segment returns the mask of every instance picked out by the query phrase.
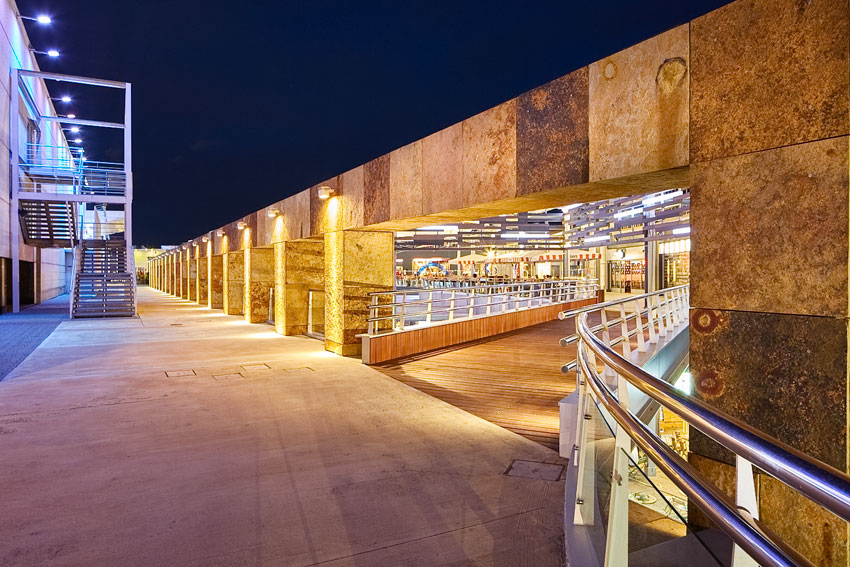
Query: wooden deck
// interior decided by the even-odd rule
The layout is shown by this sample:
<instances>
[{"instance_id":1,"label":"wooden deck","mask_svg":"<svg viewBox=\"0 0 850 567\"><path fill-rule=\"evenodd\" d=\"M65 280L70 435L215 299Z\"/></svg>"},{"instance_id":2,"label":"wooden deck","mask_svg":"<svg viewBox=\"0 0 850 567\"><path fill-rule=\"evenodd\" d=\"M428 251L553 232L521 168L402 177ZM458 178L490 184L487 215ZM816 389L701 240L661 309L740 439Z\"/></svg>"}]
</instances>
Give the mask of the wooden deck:
<instances>
[{"instance_id":1,"label":"wooden deck","mask_svg":"<svg viewBox=\"0 0 850 567\"><path fill-rule=\"evenodd\" d=\"M575 358L575 346L559 347L558 340L575 332L574 322L570 320L544 323L495 337L373 366L387 375L482 418L553 449L558 449L559 419L558 401L575 389L575 374L562 375L561 366Z\"/></svg>"}]
</instances>

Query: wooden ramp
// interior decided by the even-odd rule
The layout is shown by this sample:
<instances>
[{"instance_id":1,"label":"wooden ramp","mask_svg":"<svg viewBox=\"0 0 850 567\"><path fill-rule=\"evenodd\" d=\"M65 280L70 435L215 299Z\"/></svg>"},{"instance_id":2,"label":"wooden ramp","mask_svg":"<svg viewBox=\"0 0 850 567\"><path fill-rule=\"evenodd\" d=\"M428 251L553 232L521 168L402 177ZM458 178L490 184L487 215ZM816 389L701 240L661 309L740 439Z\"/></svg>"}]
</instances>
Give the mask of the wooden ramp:
<instances>
[{"instance_id":1,"label":"wooden ramp","mask_svg":"<svg viewBox=\"0 0 850 567\"><path fill-rule=\"evenodd\" d=\"M562 374L560 367L575 358L575 346L559 347L558 340L575 332L574 321L548 322L494 337L374 366L378 370L417 389L552 449L558 450L559 418L558 402L575 389L575 374Z\"/></svg>"}]
</instances>

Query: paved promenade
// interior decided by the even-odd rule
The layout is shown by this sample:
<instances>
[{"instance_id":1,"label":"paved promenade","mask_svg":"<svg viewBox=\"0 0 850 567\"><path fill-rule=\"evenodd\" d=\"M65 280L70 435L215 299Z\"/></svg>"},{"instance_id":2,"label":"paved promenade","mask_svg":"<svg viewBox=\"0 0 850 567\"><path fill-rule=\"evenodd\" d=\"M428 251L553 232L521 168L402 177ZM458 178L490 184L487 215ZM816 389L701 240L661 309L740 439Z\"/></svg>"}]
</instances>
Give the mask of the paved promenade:
<instances>
[{"instance_id":1,"label":"paved promenade","mask_svg":"<svg viewBox=\"0 0 850 567\"><path fill-rule=\"evenodd\" d=\"M504 475L514 459L555 463L556 453L400 383L353 360L325 353L317 340L275 335L267 325L254 325L142 287L138 319L64 321L0 386L0 476L3 480L3 520L0 524L0 565L5 566L394 566L561 566L563 482Z\"/></svg>"},{"instance_id":2,"label":"paved promenade","mask_svg":"<svg viewBox=\"0 0 850 567\"><path fill-rule=\"evenodd\" d=\"M8 313L0 317L0 382L21 363L44 339L48 337L61 322L69 318L69 296L65 294L40 304L26 307L20 313Z\"/></svg>"}]
</instances>

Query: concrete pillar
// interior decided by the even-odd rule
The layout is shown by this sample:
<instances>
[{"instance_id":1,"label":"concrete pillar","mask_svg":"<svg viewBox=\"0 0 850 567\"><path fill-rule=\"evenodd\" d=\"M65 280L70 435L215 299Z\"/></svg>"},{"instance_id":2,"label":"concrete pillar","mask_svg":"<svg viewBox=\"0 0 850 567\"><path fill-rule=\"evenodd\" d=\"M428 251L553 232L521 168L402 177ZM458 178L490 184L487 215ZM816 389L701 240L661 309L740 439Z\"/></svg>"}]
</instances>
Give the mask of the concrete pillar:
<instances>
[{"instance_id":1,"label":"concrete pillar","mask_svg":"<svg viewBox=\"0 0 850 567\"><path fill-rule=\"evenodd\" d=\"M198 272L197 267L198 249L197 244L188 248L188 300L198 302L197 287Z\"/></svg>"},{"instance_id":2,"label":"concrete pillar","mask_svg":"<svg viewBox=\"0 0 850 567\"><path fill-rule=\"evenodd\" d=\"M247 248L244 252L244 314L245 320L251 323L265 323L269 318L270 291L274 288L275 273L273 248Z\"/></svg>"},{"instance_id":3,"label":"concrete pillar","mask_svg":"<svg viewBox=\"0 0 850 567\"><path fill-rule=\"evenodd\" d=\"M208 307L212 309L223 309L223 255L209 255L207 266L208 272L207 278L208 284Z\"/></svg>"},{"instance_id":4,"label":"concrete pillar","mask_svg":"<svg viewBox=\"0 0 850 567\"><path fill-rule=\"evenodd\" d=\"M691 23L690 118L692 257L690 361L696 395L729 414L842 471L848 471L848 269L850 210L850 70L850 7L846 0L801 3L788 0L735 1ZM758 476L761 521L814 564L824 566L848 565L848 530L845 524L766 475ZM691 428L690 463L733 494L735 479L732 455Z\"/></svg>"},{"instance_id":5,"label":"concrete pillar","mask_svg":"<svg viewBox=\"0 0 850 567\"><path fill-rule=\"evenodd\" d=\"M224 313L230 315L243 315L244 285L244 253L241 251L231 251L223 253L223 258L222 267L223 271L222 280L222 299Z\"/></svg>"},{"instance_id":6,"label":"concrete pillar","mask_svg":"<svg viewBox=\"0 0 850 567\"><path fill-rule=\"evenodd\" d=\"M320 241L291 241L275 243L274 247L275 263L275 331L284 335L301 335L307 332L308 320L309 294L311 290L324 292L324 243Z\"/></svg>"},{"instance_id":7,"label":"concrete pillar","mask_svg":"<svg viewBox=\"0 0 850 567\"><path fill-rule=\"evenodd\" d=\"M366 332L369 300L368 293L394 289L394 234L386 232L347 231L338 230L324 233L325 273L325 349L340 355L360 355L361 345L356 335Z\"/></svg>"}]
</instances>

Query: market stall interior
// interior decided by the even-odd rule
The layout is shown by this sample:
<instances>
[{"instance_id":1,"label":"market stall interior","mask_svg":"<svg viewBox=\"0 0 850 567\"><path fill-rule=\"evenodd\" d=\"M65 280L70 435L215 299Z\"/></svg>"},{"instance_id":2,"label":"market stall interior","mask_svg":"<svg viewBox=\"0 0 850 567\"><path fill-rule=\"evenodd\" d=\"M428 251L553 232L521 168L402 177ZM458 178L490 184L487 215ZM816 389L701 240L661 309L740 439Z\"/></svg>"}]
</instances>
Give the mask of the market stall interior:
<instances>
[{"instance_id":1,"label":"market stall interior","mask_svg":"<svg viewBox=\"0 0 850 567\"><path fill-rule=\"evenodd\" d=\"M552 209L527 212L422 228L396 233L396 285L400 288L447 288L540 281L540 280L597 282L609 295L644 293L687 283L689 276L690 227L689 220L690 193L688 189L675 189L662 192L566 206Z\"/></svg>"}]
</instances>

